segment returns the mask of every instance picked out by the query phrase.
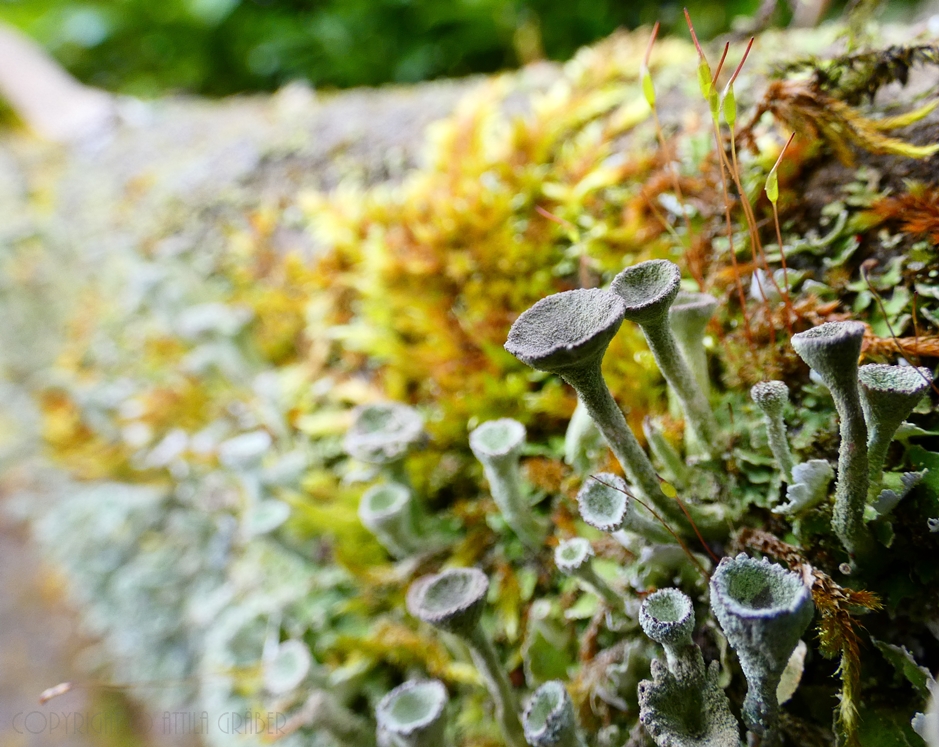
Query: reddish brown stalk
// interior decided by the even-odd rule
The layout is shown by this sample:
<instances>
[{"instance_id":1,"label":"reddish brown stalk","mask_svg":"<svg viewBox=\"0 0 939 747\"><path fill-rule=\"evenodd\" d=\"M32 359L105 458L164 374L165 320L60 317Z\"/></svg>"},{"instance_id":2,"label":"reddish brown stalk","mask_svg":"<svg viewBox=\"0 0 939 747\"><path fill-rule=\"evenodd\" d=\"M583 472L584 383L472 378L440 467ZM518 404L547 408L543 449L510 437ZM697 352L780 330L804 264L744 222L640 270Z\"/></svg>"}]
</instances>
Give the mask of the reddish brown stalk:
<instances>
[{"instance_id":1,"label":"reddish brown stalk","mask_svg":"<svg viewBox=\"0 0 939 747\"><path fill-rule=\"evenodd\" d=\"M715 119L713 126L718 157L718 165L720 173L730 254L734 273L734 277L744 321L744 330L749 352L754 361L758 361L755 349L752 331L746 305L746 298L741 280L734 247L733 236L733 227L731 217L731 206L724 169L725 156L722 145L717 121ZM697 37L687 8L683 8L684 14L695 47L702 63L706 63L706 58Z\"/></svg>"},{"instance_id":2,"label":"reddish brown stalk","mask_svg":"<svg viewBox=\"0 0 939 747\"><path fill-rule=\"evenodd\" d=\"M788 271L785 254L785 250L781 234L781 229L778 214L778 210L776 200L771 201L773 211L775 228L780 252L781 263L783 271L783 287L786 310L786 323L787 331L791 337L793 332L791 315L795 313L791 300L789 289ZM795 133L793 132L782 149L772 170L776 171L781 163L786 151L794 138Z\"/></svg>"},{"instance_id":3,"label":"reddish brown stalk","mask_svg":"<svg viewBox=\"0 0 939 747\"><path fill-rule=\"evenodd\" d=\"M731 206L724 169L725 161L717 122L713 121L713 128L718 156L718 165L720 172L722 191L725 208L725 216L730 255L733 269L734 278L744 322L744 330L749 352L754 361L758 360L755 349L751 326L746 304L746 298L741 279L734 246L733 235L733 228L731 216Z\"/></svg>"},{"instance_id":4,"label":"reddish brown stalk","mask_svg":"<svg viewBox=\"0 0 939 747\"><path fill-rule=\"evenodd\" d=\"M683 10L691 35L695 47L700 58L704 60L705 56L697 37L687 8L686 6Z\"/></svg>"},{"instance_id":5,"label":"reddish brown stalk","mask_svg":"<svg viewBox=\"0 0 939 747\"><path fill-rule=\"evenodd\" d=\"M649 63L653 46L660 28L660 22L656 21L654 25L650 39L642 63L643 68L648 68Z\"/></svg>"},{"instance_id":6,"label":"reddish brown stalk","mask_svg":"<svg viewBox=\"0 0 939 747\"><path fill-rule=\"evenodd\" d=\"M576 231L576 227L568 221L555 215L547 210L536 204L534 210L547 219L560 225L572 231Z\"/></svg>"},{"instance_id":7,"label":"reddish brown stalk","mask_svg":"<svg viewBox=\"0 0 939 747\"><path fill-rule=\"evenodd\" d=\"M609 488L623 493L649 511L673 537L691 561L707 580L710 581L710 576L706 570L694 556L682 539L671 527L654 509L627 490L623 490L600 479L590 474L590 478ZM697 533L697 526L695 530Z\"/></svg>"},{"instance_id":8,"label":"reddish brown stalk","mask_svg":"<svg viewBox=\"0 0 939 747\"><path fill-rule=\"evenodd\" d=\"M707 544L686 507L684 503L676 493L675 499L679 506L691 525L701 545L709 556L716 563L720 561L715 555Z\"/></svg>"},{"instance_id":9,"label":"reddish brown stalk","mask_svg":"<svg viewBox=\"0 0 939 747\"><path fill-rule=\"evenodd\" d=\"M712 88L716 86L718 78L722 69L724 63L729 50L730 43L728 41L725 45L724 49L718 64L713 75L712 80Z\"/></svg>"},{"instance_id":10,"label":"reddish brown stalk","mask_svg":"<svg viewBox=\"0 0 939 747\"><path fill-rule=\"evenodd\" d=\"M735 81L742 69L750 52L756 37L751 37L738 65L727 84L726 88L729 90L733 85Z\"/></svg>"},{"instance_id":11,"label":"reddish brown stalk","mask_svg":"<svg viewBox=\"0 0 939 747\"><path fill-rule=\"evenodd\" d=\"M666 160L672 179L674 191L680 207L688 241L687 252L693 244L693 234L690 219L687 213L684 197L681 189L678 168L674 161L668 158L668 149L664 134L658 114L657 107L653 106L652 111L657 138L663 156ZM643 70L647 70L655 40L659 31L660 23L656 21L646 50L643 62ZM699 268L693 267L687 262L689 270L693 275L701 290L705 291L703 275Z\"/></svg>"}]
</instances>

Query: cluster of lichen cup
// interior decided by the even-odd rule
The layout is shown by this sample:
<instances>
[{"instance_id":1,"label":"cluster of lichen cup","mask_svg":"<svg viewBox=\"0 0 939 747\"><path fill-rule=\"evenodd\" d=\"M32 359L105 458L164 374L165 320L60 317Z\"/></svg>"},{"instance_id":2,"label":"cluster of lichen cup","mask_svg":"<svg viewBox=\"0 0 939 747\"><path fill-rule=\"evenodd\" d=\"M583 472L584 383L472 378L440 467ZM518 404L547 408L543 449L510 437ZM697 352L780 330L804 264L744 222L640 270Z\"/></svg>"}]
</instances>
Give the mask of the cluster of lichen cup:
<instances>
[{"instance_id":1,"label":"cluster of lichen cup","mask_svg":"<svg viewBox=\"0 0 939 747\"><path fill-rule=\"evenodd\" d=\"M691 494L676 500L629 426L600 372L605 351L625 320L640 325L658 367L685 415L685 458L649 421L643 430L660 467L682 486L690 463L731 458L710 406L704 333L718 302L709 295L681 291L679 267L663 259L630 266L615 277L610 289L579 289L547 296L519 316L509 332L506 350L532 368L559 376L576 391L579 403L567 440L585 437L591 422L621 465L627 480L608 472L587 476L577 497L582 520L627 545L672 546L699 533L707 540L725 540L731 509ZM883 470L888 444L932 382L928 369L885 365L858 366L865 326L856 322L833 322L794 335L790 344L831 393L839 418L841 437L831 525L854 566L869 562L874 545L865 511L891 491L882 491ZM592 568L593 546L585 537L560 540L554 552L555 566L617 613L638 621L644 633L664 648L665 660L651 663L651 677L638 685L639 717L660 747L703 745L734 747L740 744L740 727L720 686L718 662L706 666L694 638L694 601L676 588L663 588L642 598L615 588ZM811 593L802 576L779 565L741 555L723 558L709 579L709 607L738 659L749 688L740 713L747 731L769 740L777 723L783 675L814 613ZM505 742L511 747L584 745L569 694L560 681L549 681L533 692L524 708L480 622L490 582L478 568L450 568L415 581L408 592L407 609L418 619L463 640L488 691ZM363 522L394 557L401 558L426 550L413 498L399 465L404 454L420 438L420 419L401 405L385 404L361 410L346 445L350 453L380 466L390 478L366 492L359 512ZM470 433L469 447L481 463L493 498L508 528L534 553L545 546L549 527L533 514L518 465L527 434L522 423L505 418L484 423ZM825 460L794 461L784 418L790 390L782 381L756 384L750 395L764 418L768 442L790 501L774 510L793 517L827 499L833 469ZM396 747L443 744L447 701L445 685L435 680L407 681L384 698L377 710L379 742ZM568 444L569 459L578 446Z\"/></svg>"}]
</instances>

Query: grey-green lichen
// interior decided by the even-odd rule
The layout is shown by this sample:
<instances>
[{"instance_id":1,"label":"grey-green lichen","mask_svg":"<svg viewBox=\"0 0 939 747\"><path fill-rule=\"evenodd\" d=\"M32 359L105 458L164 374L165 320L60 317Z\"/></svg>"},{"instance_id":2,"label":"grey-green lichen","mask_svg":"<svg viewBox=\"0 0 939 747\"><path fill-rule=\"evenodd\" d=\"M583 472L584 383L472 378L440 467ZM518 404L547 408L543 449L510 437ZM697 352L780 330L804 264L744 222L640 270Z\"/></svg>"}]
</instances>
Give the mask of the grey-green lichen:
<instances>
[{"instance_id":1,"label":"grey-green lichen","mask_svg":"<svg viewBox=\"0 0 939 747\"><path fill-rule=\"evenodd\" d=\"M630 493L627 485L623 479L617 475L603 472L589 477L578 492L577 499L581 517L586 523L604 532L611 533L622 531L630 531L640 535L650 541L671 543L675 540L660 523L644 514Z\"/></svg>"},{"instance_id":2,"label":"grey-green lichen","mask_svg":"<svg viewBox=\"0 0 939 747\"><path fill-rule=\"evenodd\" d=\"M584 747L584 743L578 732L577 724L572 701L563 683L555 679L543 684L532 694L523 716L523 727L526 740L531 747Z\"/></svg>"},{"instance_id":3,"label":"grey-green lichen","mask_svg":"<svg viewBox=\"0 0 939 747\"><path fill-rule=\"evenodd\" d=\"M704 342L706 328L718 306L717 298L705 293L693 293L680 290L669 310L669 323L680 351L705 397L710 393L710 379L707 363L707 354Z\"/></svg>"},{"instance_id":4,"label":"grey-green lichen","mask_svg":"<svg viewBox=\"0 0 939 747\"><path fill-rule=\"evenodd\" d=\"M526 432L523 423L507 418L484 422L471 432L469 442L471 450L483 466L493 498L507 523L527 547L535 551L543 545L547 527L540 525L531 512L525 494L519 469L519 458L525 443Z\"/></svg>"},{"instance_id":5,"label":"grey-green lichen","mask_svg":"<svg viewBox=\"0 0 939 747\"><path fill-rule=\"evenodd\" d=\"M368 463L385 466L393 464L403 458L408 450L420 442L423 438L424 428L423 417L413 408L399 402L385 402L360 406L353 412L353 421L344 439L344 447L347 453L355 458Z\"/></svg>"},{"instance_id":6,"label":"grey-green lichen","mask_svg":"<svg viewBox=\"0 0 939 747\"><path fill-rule=\"evenodd\" d=\"M413 503L411 489L399 483L380 483L368 489L361 498L358 515L363 525L370 530L390 554L397 558L403 558L420 550L421 544L415 521L415 509Z\"/></svg>"},{"instance_id":7,"label":"grey-green lichen","mask_svg":"<svg viewBox=\"0 0 939 747\"><path fill-rule=\"evenodd\" d=\"M380 700L375 710L379 747L441 747L444 743L444 732L446 725L445 710L448 700L446 688L440 680L409 680L388 693Z\"/></svg>"},{"instance_id":8,"label":"grey-green lichen","mask_svg":"<svg viewBox=\"0 0 939 747\"><path fill-rule=\"evenodd\" d=\"M539 301L520 315L510 329L505 349L521 361L536 369L559 375L573 387L636 489L653 504L656 509L682 527L687 527L687 522L679 507L663 493L655 471L648 457L629 428L622 411L614 400L602 376L600 368L603 356L611 340L621 326L626 308L625 302L618 295L599 289L581 289L554 294Z\"/></svg>"},{"instance_id":9,"label":"grey-green lichen","mask_svg":"<svg viewBox=\"0 0 939 747\"><path fill-rule=\"evenodd\" d=\"M705 396L688 364L680 352L669 324L669 311L680 289L680 269L669 260L650 260L626 268L614 278L611 289L625 301L624 318L640 325L659 368L668 383L680 400L689 426L698 444L709 451L717 445L717 426Z\"/></svg>"},{"instance_id":10,"label":"grey-green lichen","mask_svg":"<svg viewBox=\"0 0 939 747\"><path fill-rule=\"evenodd\" d=\"M748 690L742 711L746 726L761 735L774 726L778 715L777 688L792 653L814 614L814 605L808 589L801 577L765 559L756 560L741 554L734 558L723 558L710 581L711 607L728 641L736 652L748 684Z\"/></svg>"},{"instance_id":11,"label":"grey-green lichen","mask_svg":"<svg viewBox=\"0 0 939 747\"><path fill-rule=\"evenodd\" d=\"M785 481L790 484L793 482L793 460L790 448L783 414L784 408L789 398L789 389L782 381L764 381L753 386L751 390L751 397L763 413L770 447Z\"/></svg>"},{"instance_id":12,"label":"grey-green lichen","mask_svg":"<svg viewBox=\"0 0 939 747\"><path fill-rule=\"evenodd\" d=\"M868 451L869 473L872 486L876 486L880 480L888 448L899 426L910 414L932 384L932 375L929 369L922 367L870 364L859 367L858 374L861 402L868 431Z\"/></svg>"},{"instance_id":13,"label":"grey-green lichen","mask_svg":"<svg viewBox=\"0 0 939 747\"><path fill-rule=\"evenodd\" d=\"M864 325L858 322L830 322L792 336L791 343L798 354L818 375L831 392L840 422L840 438L838 470L832 526L848 553L857 560L868 558L873 548L871 535L864 522L864 509L870 484L867 445L868 434L860 398L858 382L858 364L864 333Z\"/></svg>"},{"instance_id":14,"label":"grey-green lichen","mask_svg":"<svg viewBox=\"0 0 939 747\"><path fill-rule=\"evenodd\" d=\"M479 625L489 587L489 579L478 568L452 568L437 574L418 578L409 588L406 601L409 612L416 617L440 629L460 636L469 647L475 665L487 687L495 705L496 713L503 735L509 747L524 747L525 742L521 725L517 698L492 643Z\"/></svg>"},{"instance_id":15,"label":"grey-green lichen","mask_svg":"<svg viewBox=\"0 0 939 747\"><path fill-rule=\"evenodd\" d=\"M659 747L739 747L739 725L731 713L727 697L718 684L719 665L716 661L706 668L700 649L692 641L695 618L691 600L678 589L667 588L656 592L645 599L640 610L640 624L645 634L665 647L667 664L653 660L651 667L652 679L639 682L640 720Z\"/></svg>"}]
</instances>

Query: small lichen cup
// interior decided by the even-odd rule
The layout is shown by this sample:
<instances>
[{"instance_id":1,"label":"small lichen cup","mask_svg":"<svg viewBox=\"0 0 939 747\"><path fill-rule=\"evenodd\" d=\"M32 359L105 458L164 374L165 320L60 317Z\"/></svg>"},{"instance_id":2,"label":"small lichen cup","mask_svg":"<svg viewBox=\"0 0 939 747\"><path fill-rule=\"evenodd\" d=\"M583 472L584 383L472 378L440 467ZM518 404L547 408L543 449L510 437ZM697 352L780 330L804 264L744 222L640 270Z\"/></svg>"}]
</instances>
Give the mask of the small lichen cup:
<instances>
[{"instance_id":1,"label":"small lichen cup","mask_svg":"<svg viewBox=\"0 0 939 747\"><path fill-rule=\"evenodd\" d=\"M872 486L880 481L888 448L901 423L910 415L932 384L932 375L930 370L924 367L869 364L859 367L858 374L861 403L868 430L868 453L869 473Z\"/></svg>"},{"instance_id":2,"label":"small lichen cup","mask_svg":"<svg viewBox=\"0 0 939 747\"><path fill-rule=\"evenodd\" d=\"M714 417L703 391L678 347L669 322L669 312L680 289L680 270L674 263L667 260L649 260L624 269L613 280L611 291L623 299L625 304L624 318L640 326L661 372L680 401L696 444L709 451L717 445L717 429Z\"/></svg>"},{"instance_id":3,"label":"small lichen cup","mask_svg":"<svg viewBox=\"0 0 939 747\"><path fill-rule=\"evenodd\" d=\"M412 615L442 630L459 636L469 646L473 660L489 691L495 705L496 713L504 738L510 747L524 747L525 741L519 714L518 701L492 644L479 625L489 587L488 578L478 568L453 568L434 575L420 577L409 588L406 599L407 608Z\"/></svg>"},{"instance_id":4,"label":"small lichen cup","mask_svg":"<svg viewBox=\"0 0 939 747\"><path fill-rule=\"evenodd\" d=\"M402 462L408 451L424 439L424 422L419 412L410 406L396 402L380 402L357 407L353 412L353 421L343 441L344 451L356 459L385 468L396 481L407 482Z\"/></svg>"},{"instance_id":5,"label":"small lichen cup","mask_svg":"<svg viewBox=\"0 0 939 747\"><path fill-rule=\"evenodd\" d=\"M416 509L413 505L411 489L402 484L392 482L378 484L366 490L361 499L358 514L361 522L378 540L392 556L399 559L407 557L419 551L421 547L415 520Z\"/></svg>"},{"instance_id":6,"label":"small lichen cup","mask_svg":"<svg viewBox=\"0 0 939 747\"><path fill-rule=\"evenodd\" d=\"M741 711L747 727L758 734L764 734L775 725L778 714L777 688L792 653L813 617L814 607L810 593L800 576L764 559L759 561L741 554L734 558L725 557L718 566L710 581L711 607L729 643L735 649L748 684L748 691Z\"/></svg>"},{"instance_id":7,"label":"small lichen cup","mask_svg":"<svg viewBox=\"0 0 939 747\"><path fill-rule=\"evenodd\" d=\"M790 340L796 352L818 375L831 392L840 422L840 440L838 470L832 526L848 553L857 561L867 560L875 547L870 533L864 522L864 512L870 483L867 445L868 435L859 393L858 366L865 328L861 322L847 321L826 323L795 335Z\"/></svg>"},{"instance_id":8,"label":"small lichen cup","mask_svg":"<svg viewBox=\"0 0 939 747\"><path fill-rule=\"evenodd\" d=\"M513 419L503 418L485 422L471 432L469 442L473 454L482 465L493 497L502 515L509 526L529 549L537 551L543 546L547 528L539 524L525 499L519 467L519 458L525 443L526 432L523 424Z\"/></svg>"},{"instance_id":9,"label":"small lichen cup","mask_svg":"<svg viewBox=\"0 0 939 747\"><path fill-rule=\"evenodd\" d=\"M583 538L578 537L562 541L555 549L554 557L556 565L561 572L577 579L584 588L604 600L611 608L628 614L629 610L623 597L612 589L596 572L592 567L591 560L594 554L592 547L589 541Z\"/></svg>"},{"instance_id":10,"label":"small lichen cup","mask_svg":"<svg viewBox=\"0 0 939 747\"><path fill-rule=\"evenodd\" d=\"M751 398L763 413L770 447L786 483L791 484L793 480L792 473L794 464L790 448L783 414L785 406L789 399L789 388L782 381L763 381L753 386L751 390Z\"/></svg>"},{"instance_id":11,"label":"small lichen cup","mask_svg":"<svg viewBox=\"0 0 939 747\"><path fill-rule=\"evenodd\" d=\"M523 727L526 740L531 747L584 747L584 743L578 733L573 703L563 683L553 679L541 685L533 694L525 710L523 717Z\"/></svg>"},{"instance_id":12,"label":"small lichen cup","mask_svg":"<svg viewBox=\"0 0 939 747\"><path fill-rule=\"evenodd\" d=\"M637 505L630 495L625 481L617 475L610 473L600 473L586 479L577 496L581 517L587 524L601 531L613 534L626 530L638 534L650 542L659 542L670 543L675 540L661 524L641 514Z\"/></svg>"},{"instance_id":13,"label":"small lichen cup","mask_svg":"<svg viewBox=\"0 0 939 747\"><path fill-rule=\"evenodd\" d=\"M445 713L448 697L445 686L439 680L410 680L397 687L385 695L378 704L375 712L377 724L378 743L384 747L441 747L444 743L444 733L446 725Z\"/></svg>"},{"instance_id":14,"label":"small lichen cup","mask_svg":"<svg viewBox=\"0 0 939 747\"><path fill-rule=\"evenodd\" d=\"M678 589L666 588L657 591L647 596L640 607L639 622L643 631L649 638L663 646L669 671L676 676L693 677L696 673L703 678L704 674L703 661L699 651L692 641L695 622L694 610L690 598Z\"/></svg>"}]
</instances>

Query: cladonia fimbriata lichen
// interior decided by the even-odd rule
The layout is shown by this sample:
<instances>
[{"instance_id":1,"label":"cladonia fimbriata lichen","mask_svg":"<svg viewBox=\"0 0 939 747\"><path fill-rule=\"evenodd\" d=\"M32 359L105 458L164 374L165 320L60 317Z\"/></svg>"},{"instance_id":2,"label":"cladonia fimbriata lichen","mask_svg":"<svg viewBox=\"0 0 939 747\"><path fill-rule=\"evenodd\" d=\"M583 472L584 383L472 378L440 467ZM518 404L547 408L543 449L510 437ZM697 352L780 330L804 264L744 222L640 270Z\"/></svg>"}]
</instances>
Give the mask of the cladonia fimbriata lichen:
<instances>
[{"instance_id":1,"label":"cladonia fimbriata lichen","mask_svg":"<svg viewBox=\"0 0 939 747\"><path fill-rule=\"evenodd\" d=\"M505 347L512 355L533 368L558 375L573 387L636 489L653 504L658 511L681 527L687 528L688 524L679 507L663 493L653 466L627 424L622 411L614 400L601 374L601 363L608 345L622 324L626 306L618 295L599 289L580 289L551 295L539 301L520 316L511 327Z\"/></svg>"},{"instance_id":2,"label":"cladonia fimbriata lichen","mask_svg":"<svg viewBox=\"0 0 939 747\"><path fill-rule=\"evenodd\" d=\"M869 364L859 367L858 374L861 402L868 431L868 452L869 472L872 490L879 485L888 448L901 423L908 417L932 384L932 375L929 369L921 367Z\"/></svg>"},{"instance_id":3,"label":"cladonia fimbriata lichen","mask_svg":"<svg viewBox=\"0 0 939 747\"><path fill-rule=\"evenodd\" d=\"M379 747L443 747L446 723L445 710L448 700L447 692L443 683L437 680L409 680L385 695L376 707L377 734Z\"/></svg>"},{"instance_id":4,"label":"cladonia fimbriata lichen","mask_svg":"<svg viewBox=\"0 0 939 747\"><path fill-rule=\"evenodd\" d=\"M507 418L484 422L471 432L469 440L471 450L483 466L494 499L506 522L528 548L536 550L543 546L547 527L539 525L531 511L523 489L519 466L519 458L525 443L525 429L522 423Z\"/></svg>"},{"instance_id":5,"label":"cladonia fimbriata lichen","mask_svg":"<svg viewBox=\"0 0 939 747\"><path fill-rule=\"evenodd\" d=\"M728 641L736 652L748 684L748 690L742 712L747 727L758 734L763 734L775 725L778 713L777 688L788 661L814 614L814 605L808 589L800 576L766 560L754 560L741 553L735 558L724 557L710 580L711 607Z\"/></svg>"},{"instance_id":6,"label":"cladonia fimbriata lichen","mask_svg":"<svg viewBox=\"0 0 939 747\"><path fill-rule=\"evenodd\" d=\"M403 558L421 550L421 543L417 529L411 489L399 483L383 483L370 487L362 496L359 507L359 518L391 555L397 558Z\"/></svg>"},{"instance_id":7,"label":"cladonia fimbriata lichen","mask_svg":"<svg viewBox=\"0 0 939 747\"><path fill-rule=\"evenodd\" d=\"M873 545L870 533L864 522L864 510L870 485L867 446L868 435L859 393L858 378L858 364L864 333L864 325L858 322L829 322L793 336L791 342L798 355L817 373L831 393L840 421L840 440L838 469L832 525L835 532L850 555L858 561L870 555Z\"/></svg>"},{"instance_id":8,"label":"cladonia fimbriata lichen","mask_svg":"<svg viewBox=\"0 0 939 747\"><path fill-rule=\"evenodd\" d=\"M591 559L594 554L591 544L588 540L579 537L562 541L555 549L554 557L556 565L561 572L577 579L587 590L601 598L613 609L625 612L629 615L629 610L622 595L617 593L596 573L591 564Z\"/></svg>"},{"instance_id":9,"label":"cladonia fimbriata lichen","mask_svg":"<svg viewBox=\"0 0 939 747\"><path fill-rule=\"evenodd\" d=\"M625 301L624 318L637 324L641 327L658 366L669 385L677 395L683 407L687 422L698 445L710 451L717 445L717 426L706 397L677 345L669 321L669 311L680 289L680 272L678 266L667 260L651 260L626 268L614 278L611 290Z\"/></svg>"},{"instance_id":10,"label":"cladonia fimbriata lichen","mask_svg":"<svg viewBox=\"0 0 939 747\"><path fill-rule=\"evenodd\" d=\"M474 662L488 689L495 705L497 718L508 747L524 747L525 741L519 715L518 701L495 650L491 642L479 625L489 587L488 578L477 568L453 568L434 575L421 577L412 584L407 595L407 608L412 615L440 629L458 636L469 646Z\"/></svg>"},{"instance_id":11,"label":"cladonia fimbriata lichen","mask_svg":"<svg viewBox=\"0 0 939 747\"><path fill-rule=\"evenodd\" d=\"M579 734L572 701L563 683L554 679L543 684L534 692L524 712L523 723L525 737L530 747L586 747Z\"/></svg>"},{"instance_id":12,"label":"cladonia fimbriata lichen","mask_svg":"<svg viewBox=\"0 0 939 747\"><path fill-rule=\"evenodd\" d=\"M666 664L653 660L651 668L652 680L644 680L639 685L640 720L659 747L739 747L739 725L731 713L727 697L718 684L719 664L715 661L706 668L700 649L691 641L695 619L691 600L678 589L662 589L648 596L640 609L640 624L646 635L663 646L666 652Z\"/></svg>"},{"instance_id":13,"label":"cladonia fimbriata lichen","mask_svg":"<svg viewBox=\"0 0 939 747\"><path fill-rule=\"evenodd\" d=\"M577 496L578 504L581 516L586 523L602 531L616 535L623 531L629 531L640 535L649 541L670 543L675 541L671 534L657 521L644 514L634 499L631 498L625 481L620 477L611 473L599 473L588 478L584 483Z\"/></svg>"},{"instance_id":14,"label":"cladonia fimbriata lichen","mask_svg":"<svg viewBox=\"0 0 939 747\"><path fill-rule=\"evenodd\" d=\"M751 397L763 413L770 447L786 483L792 484L793 459L790 448L783 414L785 406L789 398L789 389L782 381L764 381L753 386L751 390Z\"/></svg>"},{"instance_id":15,"label":"cladonia fimbriata lichen","mask_svg":"<svg viewBox=\"0 0 939 747\"><path fill-rule=\"evenodd\" d=\"M424 422L420 414L413 408L399 402L383 402L360 406L353 411L353 421L347 432L343 443L345 451L351 456L364 462L383 467L395 481L408 482L403 467L403 459L410 449L421 442L424 436Z\"/></svg>"},{"instance_id":16,"label":"cladonia fimbriata lichen","mask_svg":"<svg viewBox=\"0 0 939 747\"><path fill-rule=\"evenodd\" d=\"M705 397L710 393L710 379L708 371L707 354L704 342L705 331L718 305L717 299L708 294L679 291L669 311L669 323L680 351Z\"/></svg>"},{"instance_id":17,"label":"cladonia fimbriata lichen","mask_svg":"<svg viewBox=\"0 0 939 747\"><path fill-rule=\"evenodd\" d=\"M704 677L703 664L698 648L693 644L692 639L695 623L694 609L689 597L677 589L667 588L655 592L644 599L640 608L639 621L641 628L649 638L663 646L669 671L675 676Z\"/></svg>"}]
</instances>

